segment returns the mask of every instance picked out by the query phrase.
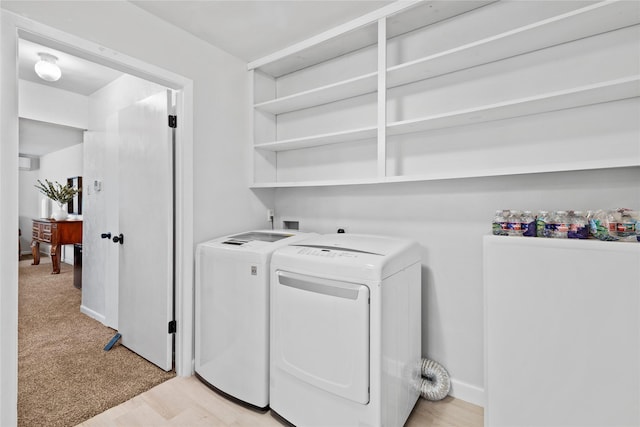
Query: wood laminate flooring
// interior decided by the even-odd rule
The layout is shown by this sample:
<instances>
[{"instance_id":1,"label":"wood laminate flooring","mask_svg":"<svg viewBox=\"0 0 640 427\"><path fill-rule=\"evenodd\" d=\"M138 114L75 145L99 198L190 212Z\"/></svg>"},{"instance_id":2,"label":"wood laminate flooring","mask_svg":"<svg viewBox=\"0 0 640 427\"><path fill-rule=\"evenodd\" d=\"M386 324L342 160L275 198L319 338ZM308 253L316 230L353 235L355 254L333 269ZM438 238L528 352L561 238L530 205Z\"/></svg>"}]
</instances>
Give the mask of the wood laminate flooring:
<instances>
[{"instance_id":1,"label":"wood laminate flooring","mask_svg":"<svg viewBox=\"0 0 640 427\"><path fill-rule=\"evenodd\" d=\"M120 405L110 409L78 425L84 427L125 426L130 427L145 426L187 426L191 427L204 426L239 427L283 427L269 412L261 413L247 409L219 395L208 388L194 377L177 377L163 383L140 395ZM430 402L420 398L405 426L407 427L483 427L483 408L448 396L440 402Z\"/></svg>"}]
</instances>

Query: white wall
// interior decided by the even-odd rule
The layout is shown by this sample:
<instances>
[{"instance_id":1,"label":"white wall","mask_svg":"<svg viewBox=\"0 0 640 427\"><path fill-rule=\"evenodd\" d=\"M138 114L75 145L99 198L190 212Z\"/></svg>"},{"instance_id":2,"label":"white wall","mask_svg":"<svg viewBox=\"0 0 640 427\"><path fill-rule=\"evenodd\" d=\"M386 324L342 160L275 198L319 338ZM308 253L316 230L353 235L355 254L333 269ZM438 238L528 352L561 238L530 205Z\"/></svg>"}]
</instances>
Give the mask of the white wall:
<instances>
[{"instance_id":1,"label":"white wall","mask_svg":"<svg viewBox=\"0 0 640 427\"><path fill-rule=\"evenodd\" d=\"M78 144L40 157L40 169L33 171L19 171L19 224L22 231L22 252L30 252L31 232L32 219L41 217L41 202L48 199L39 192L35 187L37 180L58 182L66 186L67 178L82 176L83 172L83 158L82 131L78 131ZM73 265L73 245L64 245L61 260ZM49 245L40 244L40 252L48 254Z\"/></svg>"},{"instance_id":2,"label":"white wall","mask_svg":"<svg viewBox=\"0 0 640 427\"><path fill-rule=\"evenodd\" d=\"M66 186L67 178L82 176L83 170L83 155L82 132L79 130L78 135L79 143L70 147L50 153L40 157L40 166L39 173L42 180L47 179L50 181L57 181Z\"/></svg>"},{"instance_id":3,"label":"white wall","mask_svg":"<svg viewBox=\"0 0 640 427\"><path fill-rule=\"evenodd\" d=\"M38 190L34 186L40 178L39 169L30 171L22 170L19 171L19 226L22 232L21 243L21 253L31 253L30 245L31 241L32 221L35 218L40 218L41 213L40 206L41 201L46 196L41 196ZM45 246L41 245L41 252Z\"/></svg>"},{"instance_id":4,"label":"white wall","mask_svg":"<svg viewBox=\"0 0 640 427\"><path fill-rule=\"evenodd\" d=\"M417 240L423 248L423 355L444 364L453 378L452 395L482 405L484 398L482 235L488 234L495 209L531 210L640 208L640 168L613 168L623 165L640 163L640 98L625 100L477 124L446 128L397 136L387 135L385 160L387 177L517 175L509 176L358 186L276 189L275 208L279 225L284 220L300 221L300 229L330 234L343 227L350 233L384 234ZM387 90L386 122L416 119L638 74L640 70L638 25L423 80ZM575 2L498 2L395 38L389 42L389 63L401 63L439 52L580 6ZM339 180L376 177L377 156L375 139L277 153L277 181ZM268 131L282 139L306 136L376 125L376 100L371 94L271 117L272 128L256 136L259 143L269 141ZM366 70L367 60L362 51L319 66L309 67L278 79L278 94L309 88L333 75L350 61ZM522 259L522 274L529 268L545 268ZM524 174L549 170L578 170L574 172Z\"/></svg>"},{"instance_id":5,"label":"white wall","mask_svg":"<svg viewBox=\"0 0 640 427\"><path fill-rule=\"evenodd\" d=\"M19 104L19 115L24 118L73 127L86 130L88 122L88 98L85 96L56 88L20 79L19 84L20 97Z\"/></svg>"},{"instance_id":6,"label":"white wall","mask_svg":"<svg viewBox=\"0 0 640 427\"><path fill-rule=\"evenodd\" d=\"M14 235L18 222L18 109L17 66L15 60L17 56L17 43L15 39L15 29L2 13L0 20L0 139L0 198L4 202L0 203L0 234L4 236ZM15 239L0 239L0 314L0 389L0 425L11 426L17 424L17 332L18 270Z\"/></svg>"},{"instance_id":7,"label":"white wall","mask_svg":"<svg viewBox=\"0 0 640 427\"><path fill-rule=\"evenodd\" d=\"M198 242L228 233L256 227L267 227L266 210L261 198L271 205L269 192L263 192L256 196L248 188L248 175L246 171L246 160L249 155L250 128L249 123L249 88L246 63L155 17L127 2L36 2L12 2L2 6L10 10L27 15L32 19L94 42L102 44L111 49L160 67L194 80L194 194L194 241Z\"/></svg>"},{"instance_id":8,"label":"white wall","mask_svg":"<svg viewBox=\"0 0 640 427\"><path fill-rule=\"evenodd\" d=\"M68 178L83 176L83 151L84 147L82 143L79 144L41 156L40 161L40 179L43 183L46 178L50 181L57 181L65 186ZM69 264L73 264L73 245L64 245L61 260ZM82 131L78 131L78 141L82 142ZM53 205L52 209L56 208Z\"/></svg>"},{"instance_id":9,"label":"white wall","mask_svg":"<svg viewBox=\"0 0 640 427\"><path fill-rule=\"evenodd\" d=\"M128 2L35 2L2 2L2 7L27 16L31 19L112 50L192 80L194 99L192 106L187 107L193 111L193 152L186 150L186 165L193 158L193 241L198 242L232 232L267 226L265 206L272 206L272 192L268 190L255 194L248 189L248 175L246 167L250 153L249 83L244 62L150 15ZM0 230L5 235L14 234L18 223L17 133L16 40L16 24L14 19L3 11L2 37L1 112L0 119L3 142L0 146L0 196L3 202ZM7 260L14 259L16 247L15 240L4 240L0 248L2 268L0 317L3 326L0 338L1 352L0 425L15 425L16 380L17 264ZM192 254L193 247L183 248ZM191 200L191 195L185 194L185 200Z\"/></svg>"},{"instance_id":10,"label":"white wall","mask_svg":"<svg viewBox=\"0 0 640 427\"><path fill-rule=\"evenodd\" d=\"M57 125L70 126L64 129L64 138L72 138L72 140L56 141L51 138L62 138L58 132L52 132L47 135L47 144L56 146L57 141L66 145L70 143L81 144L83 140L83 133L81 129L86 129L88 125L88 97L52 87L23 80L19 80L18 84L19 98L19 117ZM66 184L66 179L70 177L82 176L83 165L82 152L82 145L77 145L51 153L41 157L39 169L34 171L19 171L19 225L22 231L21 245L23 253L30 252L32 218L41 218L41 204L43 200L49 205L49 212L51 212L51 202L34 187L38 179L42 181L46 179ZM73 264L72 244L62 248L61 260ZM41 243L40 250L44 253L48 253L49 245ZM27 141L32 145L36 143L40 145L40 141Z\"/></svg>"},{"instance_id":11,"label":"white wall","mask_svg":"<svg viewBox=\"0 0 640 427\"><path fill-rule=\"evenodd\" d=\"M278 224L283 220L298 220L302 229L333 234L339 226L351 233L379 234L416 239L423 248L422 288L423 292L423 355L440 362L447 368L453 380L452 395L481 404L483 401L483 315L482 236L490 233L492 217L496 209L548 210L565 209L588 209L626 207L640 208L640 168L636 168L528 175L505 177L342 187L280 189L276 191L276 213ZM528 269L543 268L532 260L522 260L522 274L526 275ZM567 266L567 268L591 268L587 266Z\"/></svg>"}]
</instances>

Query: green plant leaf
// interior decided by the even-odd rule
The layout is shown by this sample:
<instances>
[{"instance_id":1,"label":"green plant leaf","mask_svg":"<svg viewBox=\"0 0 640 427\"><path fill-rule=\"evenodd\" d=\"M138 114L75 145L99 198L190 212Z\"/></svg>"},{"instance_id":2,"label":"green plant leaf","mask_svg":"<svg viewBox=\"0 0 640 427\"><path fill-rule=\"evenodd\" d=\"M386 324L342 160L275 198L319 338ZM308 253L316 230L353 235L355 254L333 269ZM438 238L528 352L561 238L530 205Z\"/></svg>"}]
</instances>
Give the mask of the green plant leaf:
<instances>
[{"instance_id":1,"label":"green plant leaf","mask_svg":"<svg viewBox=\"0 0 640 427\"><path fill-rule=\"evenodd\" d=\"M70 185L63 185L58 182L57 181L53 183L45 178L45 184L38 180L38 185L34 185L40 192L50 199L60 204L65 204L70 202L75 196L78 193L79 189L72 188Z\"/></svg>"}]
</instances>

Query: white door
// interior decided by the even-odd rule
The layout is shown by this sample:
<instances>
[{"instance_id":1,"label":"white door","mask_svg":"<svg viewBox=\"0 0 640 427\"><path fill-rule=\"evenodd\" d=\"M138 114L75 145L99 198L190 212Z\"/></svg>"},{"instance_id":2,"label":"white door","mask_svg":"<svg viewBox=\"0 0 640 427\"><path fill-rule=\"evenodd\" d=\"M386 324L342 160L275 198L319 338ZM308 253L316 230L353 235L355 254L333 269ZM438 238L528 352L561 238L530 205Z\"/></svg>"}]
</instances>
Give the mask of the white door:
<instances>
[{"instance_id":1,"label":"white door","mask_svg":"<svg viewBox=\"0 0 640 427\"><path fill-rule=\"evenodd\" d=\"M115 235L123 234L123 242L119 245L119 302L118 329L122 337L122 344L151 362L168 371L172 369L172 335L168 333L168 324L173 318L173 144L172 128L167 127L171 96L169 91L165 90L119 111L119 229Z\"/></svg>"}]
</instances>

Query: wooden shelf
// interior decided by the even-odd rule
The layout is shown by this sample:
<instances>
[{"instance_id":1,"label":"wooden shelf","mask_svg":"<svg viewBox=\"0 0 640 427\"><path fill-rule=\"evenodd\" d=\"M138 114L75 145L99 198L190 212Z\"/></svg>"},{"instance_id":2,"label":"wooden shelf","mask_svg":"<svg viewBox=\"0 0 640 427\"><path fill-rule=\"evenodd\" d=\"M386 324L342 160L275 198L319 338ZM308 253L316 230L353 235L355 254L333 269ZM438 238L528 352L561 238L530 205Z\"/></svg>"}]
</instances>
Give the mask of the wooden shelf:
<instances>
[{"instance_id":1,"label":"wooden shelf","mask_svg":"<svg viewBox=\"0 0 640 427\"><path fill-rule=\"evenodd\" d=\"M397 135L472 124L543 113L625 99L640 96L640 74L610 81L542 94L534 96L507 101L409 120L387 124L387 135Z\"/></svg>"},{"instance_id":2,"label":"wooden shelf","mask_svg":"<svg viewBox=\"0 0 640 427\"><path fill-rule=\"evenodd\" d=\"M326 145L354 141L371 138L375 138L377 134L377 127L369 127L359 129L298 138L253 145L255 149L270 151L282 151Z\"/></svg>"},{"instance_id":3,"label":"wooden shelf","mask_svg":"<svg viewBox=\"0 0 640 427\"><path fill-rule=\"evenodd\" d=\"M388 68L387 87L390 88L441 75L507 58L613 30L636 24L638 20L638 6L637 2L620 1L616 2L601 2L496 35L413 61Z\"/></svg>"},{"instance_id":4,"label":"wooden shelf","mask_svg":"<svg viewBox=\"0 0 640 427\"><path fill-rule=\"evenodd\" d=\"M253 105L256 110L262 111L274 114L279 114L321 105L377 91L377 72L373 72L368 74L295 94Z\"/></svg>"}]
</instances>

